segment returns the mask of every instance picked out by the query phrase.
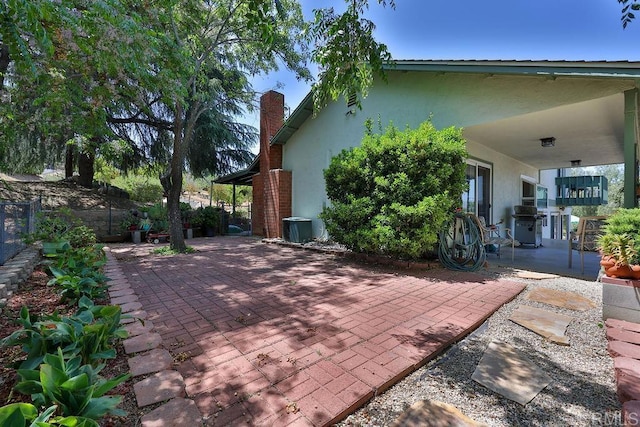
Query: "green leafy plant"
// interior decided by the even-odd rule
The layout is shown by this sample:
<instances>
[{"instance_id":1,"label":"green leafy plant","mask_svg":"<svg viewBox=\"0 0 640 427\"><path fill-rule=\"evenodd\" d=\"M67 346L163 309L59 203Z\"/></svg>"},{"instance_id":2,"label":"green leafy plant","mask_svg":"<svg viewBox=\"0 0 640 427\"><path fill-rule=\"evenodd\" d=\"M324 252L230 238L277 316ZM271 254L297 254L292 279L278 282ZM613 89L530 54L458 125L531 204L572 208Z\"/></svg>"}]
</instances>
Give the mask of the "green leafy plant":
<instances>
[{"instance_id":1,"label":"green leafy plant","mask_svg":"<svg viewBox=\"0 0 640 427\"><path fill-rule=\"evenodd\" d=\"M159 182L158 183L145 181L140 182L136 181L131 183L127 188L131 196L131 199L142 203L156 202L162 199L163 193L163 189Z\"/></svg>"},{"instance_id":2,"label":"green leafy plant","mask_svg":"<svg viewBox=\"0 0 640 427\"><path fill-rule=\"evenodd\" d=\"M108 414L125 416L125 412L116 407L122 401L122 396L105 396L105 394L129 378L131 374L124 374L112 379L105 379L97 374L106 366L102 364L95 367L84 364L79 356L72 357L67 359L62 350L58 349L55 354L47 354L38 369L19 369L18 373L20 380L14 389L24 394L31 395L33 402L36 406L49 406L53 404L57 404L63 415L72 416L79 416L92 419L99 419Z\"/></svg>"},{"instance_id":3,"label":"green leafy plant","mask_svg":"<svg viewBox=\"0 0 640 427\"><path fill-rule=\"evenodd\" d=\"M91 277L102 284L110 280L101 271L107 260L101 244L78 248L74 248L66 252L58 258L55 265L59 270L64 270L70 274L79 275L85 277Z\"/></svg>"},{"instance_id":4,"label":"green leafy plant","mask_svg":"<svg viewBox=\"0 0 640 427\"><path fill-rule=\"evenodd\" d=\"M169 246L163 246L157 248L152 251L152 253L159 255L176 255L182 253L193 253L197 251L192 247L187 245L185 252L180 252L170 248Z\"/></svg>"},{"instance_id":5,"label":"green leafy plant","mask_svg":"<svg viewBox=\"0 0 640 427\"><path fill-rule=\"evenodd\" d=\"M120 226L123 231L134 230L138 228L138 223L139 225L140 218L132 212L130 211L125 214L120 223Z\"/></svg>"},{"instance_id":6,"label":"green leafy plant","mask_svg":"<svg viewBox=\"0 0 640 427\"><path fill-rule=\"evenodd\" d=\"M105 359L112 359L116 357L116 352L114 348L115 340L127 337L127 332L120 326L121 314L121 307L96 305L90 299L83 297L78 301L79 309L74 316L61 316L56 313L32 319L26 306L21 309L19 322L23 327L0 341L0 347L4 348L9 346L20 345L22 349L27 355L25 360L18 366L22 369L33 369L41 363L46 354L54 351L59 348L66 354L80 357L83 364L95 364Z\"/></svg>"},{"instance_id":7,"label":"green leafy plant","mask_svg":"<svg viewBox=\"0 0 640 427\"><path fill-rule=\"evenodd\" d=\"M23 235L23 239L28 245L38 241L57 242L67 240L65 233L74 225L75 221L70 209L63 208L56 211L41 211L36 214L35 232Z\"/></svg>"},{"instance_id":8,"label":"green leafy plant","mask_svg":"<svg viewBox=\"0 0 640 427\"><path fill-rule=\"evenodd\" d=\"M90 228L84 225L78 225L74 226L64 233L63 237L65 237L73 248L81 248L91 246L97 243L97 238L95 232Z\"/></svg>"},{"instance_id":9,"label":"green leafy plant","mask_svg":"<svg viewBox=\"0 0 640 427\"><path fill-rule=\"evenodd\" d=\"M88 277L79 275L71 274L61 269L54 267L50 267L50 271L55 276L46 283L50 286L56 286L60 288L60 294L65 302L74 303L83 297L88 297L92 299L98 299L105 298L107 288L106 284L98 282L92 277Z\"/></svg>"},{"instance_id":10,"label":"green leafy plant","mask_svg":"<svg viewBox=\"0 0 640 427\"><path fill-rule=\"evenodd\" d=\"M184 202L180 202L180 211L181 217L183 224L190 224L191 222L191 218L193 211L192 206L188 203Z\"/></svg>"},{"instance_id":11,"label":"green leafy plant","mask_svg":"<svg viewBox=\"0 0 640 427\"><path fill-rule=\"evenodd\" d=\"M51 406L39 415L37 407L32 404L28 403L14 403L0 407L0 425L4 426L19 427L54 427L58 426L89 427L99 427L99 425L95 420L87 418L74 416L60 417L62 416L53 416L58 406L56 405Z\"/></svg>"},{"instance_id":12,"label":"green leafy plant","mask_svg":"<svg viewBox=\"0 0 640 427\"><path fill-rule=\"evenodd\" d=\"M64 299L73 302L78 301L83 295L93 299L105 298L106 283L109 279L103 274L102 269L106 262L106 257L100 245L95 245L78 248L74 248L67 251L59 256L55 265L50 265L49 268L54 277L47 284L61 287L61 293Z\"/></svg>"},{"instance_id":13,"label":"green leafy plant","mask_svg":"<svg viewBox=\"0 0 640 427\"><path fill-rule=\"evenodd\" d=\"M617 265L635 265L640 264L640 235L637 230L640 230L640 208L627 209L621 208L607 218L606 224L603 228L602 233L598 238L599 249L603 256L609 256L613 258Z\"/></svg>"},{"instance_id":14,"label":"green leafy plant","mask_svg":"<svg viewBox=\"0 0 640 427\"><path fill-rule=\"evenodd\" d=\"M412 259L424 257L434 249L439 231L460 203L460 197L466 186L464 159L467 155L461 129L451 128L436 130L431 121L426 121L416 129L399 130L391 124L383 135L371 133L371 122L367 123L367 132L360 147L344 150L331 160L329 168L324 172L327 193L332 205L325 208L320 215L331 238L357 252L380 254Z\"/></svg>"}]
</instances>

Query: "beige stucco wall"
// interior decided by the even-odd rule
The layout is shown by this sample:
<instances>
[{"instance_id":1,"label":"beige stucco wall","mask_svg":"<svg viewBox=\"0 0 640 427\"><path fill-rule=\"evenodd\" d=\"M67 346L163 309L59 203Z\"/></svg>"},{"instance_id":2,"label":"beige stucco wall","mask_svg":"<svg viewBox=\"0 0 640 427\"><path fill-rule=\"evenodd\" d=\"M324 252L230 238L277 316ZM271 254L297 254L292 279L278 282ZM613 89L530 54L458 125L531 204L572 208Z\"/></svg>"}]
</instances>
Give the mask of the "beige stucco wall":
<instances>
[{"instance_id":1,"label":"beige stucco wall","mask_svg":"<svg viewBox=\"0 0 640 427\"><path fill-rule=\"evenodd\" d=\"M416 72L390 72L388 84L376 84L363 102L363 110L348 109L343 100L326 106L315 118L309 118L283 147L283 169L293 170L292 195L292 214L313 219L313 236L324 236L325 232L318 215L328 202L324 188L323 169L327 167L331 158L343 149L359 145L364 131L364 122L368 117L385 126L391 121L400 128L416 126L431 116L435 126L439 128L455 125L464 128L518 115L617 93L621 84L611 80L551 79L547 77L474 75ZM513 204L519 204L521 174L538 179L537 169L508 157L486 147L482 141L468 141L469 156L493 165L493 222L503 218L511 224L510 212Z\"/></svg>"}]
</instances>

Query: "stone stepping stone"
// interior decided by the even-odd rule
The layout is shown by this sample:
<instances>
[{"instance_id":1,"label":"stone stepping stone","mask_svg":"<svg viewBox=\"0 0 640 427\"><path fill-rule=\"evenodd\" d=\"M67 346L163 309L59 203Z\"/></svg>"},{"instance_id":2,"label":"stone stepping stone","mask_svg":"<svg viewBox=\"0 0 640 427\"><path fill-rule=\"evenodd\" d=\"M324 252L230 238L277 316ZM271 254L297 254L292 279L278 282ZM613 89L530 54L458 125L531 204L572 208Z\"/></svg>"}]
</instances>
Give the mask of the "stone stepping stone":
<instances>
[{"instance_id":1,"label":"stone stepping stone","mask_svg":"<svg viewBox=\"0 0 640 427\"><path fill-rule=\"evenodd\" d=\"M473 380L493 391L524 406L529 402L553 380L536 365L510 345L499 341L492 341L483 355L472 376Z\"/></svg>"},{"instance_id":2,"label":"stone stepping stone","mask_svg":"<svg viewBox=\"0 0 640 427\"><path fill-rule=\"evenodd\" d=\"M162 342L161 336L157 333L151 333L149 334L141 335L130 338L123 341L123 345L125 349L125 354L131 354L150 350L155 348L159 346Z\"/></svg>"},{"instance_id":3,"label":"stone stepping stone","mask_svg":"<svg viewBox=\"0 0 640 427\"><path fill-rule=\"evenodd\" d=\"M202 416L193 400L181 398L175 398L164 404L145 415L141 419L141 427L173 427L196 426L202 425Z\"/></svg>"},{"instance_id":4,"label":"stone stepping stone","mask_svg":"<svg viewBox=\"0 0 640 427\"><path fill-rule=\"evenodd\" d=\"M596 307L596 304L591 300L573 292L562 291L546 288L536 288L528 294L526 298L532 301L540 302L558 307L570 309L578 311L585 311Z\"/></svg>"},{"instance_id":5,"label":"stone stepping stone","mask_svg":"<svg viewBox=\"0 0 640 427\"><path fill-rule=\"evenodd\" d=\"M124 313L130 314L139 310L142 308L142 304L140 302L136 301L134 302L130 302L123 304L120 306L123 314Z\"/></svg>"},{"instance_id":6,"label":"stone stepping stone","mask_svg":"<svg viewBox=\"0 0 640 427\"><path fill-rule=\"evenodd\" d=\"M167 350L161 349L154 349L147 353L132 357L128 359L129 366L131 375L134 377L165 370L171 367L173 360L172 356Z\"/></svg>"},{"instance_id":7,"label":"stone stepping stone","mask_svg":"<svg viewBox=\"0 0 640 427\"><path fill-rule=\"evenodd\" d=\"M183 378L178 372L173 371L161 371L149 377L134 384L134 391L139 408L156 403L161 402L178 397L185 397L185 386Z\"/></svg>"},{"instance_id":8,"label":"stone stepping stone","mask_svg":"<svg viewBox=\"0 0 640 427\"><path fill-rule=\"evenodd\" d=\"M558 275L547 273L542 273L524 270L518 270L514 270L515 276L520 278L536 280L540 280L551 279L559 277Z\"/></svg>"},{"instance_id":9,"label":"stone stepping stone","mask_svg":"<svg viewBox=\"0 0 640 427\"><path fill-rule=\"evenodd\" d=\"M477 422L463 414L460 410L454 406L438 401L422 400L416 402L395 420L391 427L440 427L444 426L461 427L484 427L487 425Z\"/></svg>"},{"instance_id":10,"label":"stone stepping stone","mask_svg":"<svg viewBox=\"0 0 640 427\"><path fill-rule=\"evenodd\" d=\"M134 321L136 322L129 323L124 326L124 328L130 336L127 337L132 337L144 334L150 333L154 328L154 324L150 321L144 321L144 323L140 321Z\"/></svg>"},{"instance_id":11,"label":"stone stepping stone","mask_svg":"<svg viewBox=\"0 0 640 427\"><path fill-rule=\"evenodd\" d=\"M135 303L139 302L138 299L137 295L133 294L131 294L115 297L111 296L111 304L124 306L130 303Z\"/></svg>"},{"instance_id":12,"label":"stone stepping stone","mask_svg":"<svg viewBox=\"0 0 640 427\"><path fill-rule=\"evenodd\" d=\"M563 345L569 345L568 339L565 335L566 329L573 318L568 316L545 310L527 306L520 306L511 314L510 320L522 326L555 343Z\"/></svg>"},{"instance_id":13,"label":"stone stepping stone","mask_svg":"<svg viewBox=\"0 0 640 427\"><path fill-rule=\"evenodd\" d=\"M126 289L109 291L110 298L114 298L123 296L128 295L135 294L135 292L132 288L128 288Z\"/></svg>"},{"instance_id":14,"label":"stone stepping stone","mask_svg":"<svg viewBox=\"0 0 640 427\"><path fill-rule=\"evenodd\" d=\"M126 316L123 315L120 322L122 324L127 324L147 319L148 315L147 311L142 310L139 310L135 311L126 313Z\"/></svg>"}]
</instances>

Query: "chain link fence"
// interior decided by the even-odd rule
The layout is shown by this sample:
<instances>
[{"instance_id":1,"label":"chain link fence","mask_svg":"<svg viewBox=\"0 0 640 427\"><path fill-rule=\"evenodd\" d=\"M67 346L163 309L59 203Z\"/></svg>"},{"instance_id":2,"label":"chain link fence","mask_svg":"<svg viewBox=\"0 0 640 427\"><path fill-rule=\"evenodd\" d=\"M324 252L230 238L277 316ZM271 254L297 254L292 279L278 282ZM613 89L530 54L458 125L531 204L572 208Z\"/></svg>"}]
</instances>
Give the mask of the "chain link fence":
<instances>
[{"instance_id":1,"label":"chain link fence","mask_svg":"<svg viewBox=\"0 0 640 427\"><path fill-rule=\"evenodd\" d=\"M36 215L41 209L41 203L39 199L28 202L0 202L0 265L2 265L23 249L25 245L21 238L23 234L31 233L35 231L36 221Z\"/></svg>"}]
</instances>

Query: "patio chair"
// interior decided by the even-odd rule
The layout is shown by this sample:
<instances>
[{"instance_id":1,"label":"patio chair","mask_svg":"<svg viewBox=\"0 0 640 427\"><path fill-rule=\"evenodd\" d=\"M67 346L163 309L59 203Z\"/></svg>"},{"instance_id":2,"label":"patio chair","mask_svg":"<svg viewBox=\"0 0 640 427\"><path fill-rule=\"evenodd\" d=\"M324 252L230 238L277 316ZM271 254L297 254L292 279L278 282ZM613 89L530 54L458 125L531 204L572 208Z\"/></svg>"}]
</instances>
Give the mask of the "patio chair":
<instances>
[{"instance_id":1,"label":"patio chair","mask_svg":"<svg viewBox=\"0 0 640 427\"><path fill-rule=\"evenodd\" d=\"M490 245L494 245L497 247L496 254L499 258L501 255L501 246L510 244L511 248L512 262L514 259L514 247L521 245L518 241L514 239L509 228L504 228L505 236L501 236L500 227L501 222L496 224L487 225L484 216L477 216L473 214L468 214L479 228L481 235L482 241L485 246Z\"/></svg>"},{"instance_id":2,"label":"patio chair","mask_svg":"<svg viewBox=\"0 0 640 427\"><path fill-rule=\"evenodd\" d=\"M577 230L570 233L570 241L568 267L572 268L573 251L576 250L580 252L581 266L581 273L584 274L584 251L597 251L598 246L597 241L601 229L606 223L607 216L591 216L589 217L581 217L578 223Z\"/></svg>"}]
</instances>

